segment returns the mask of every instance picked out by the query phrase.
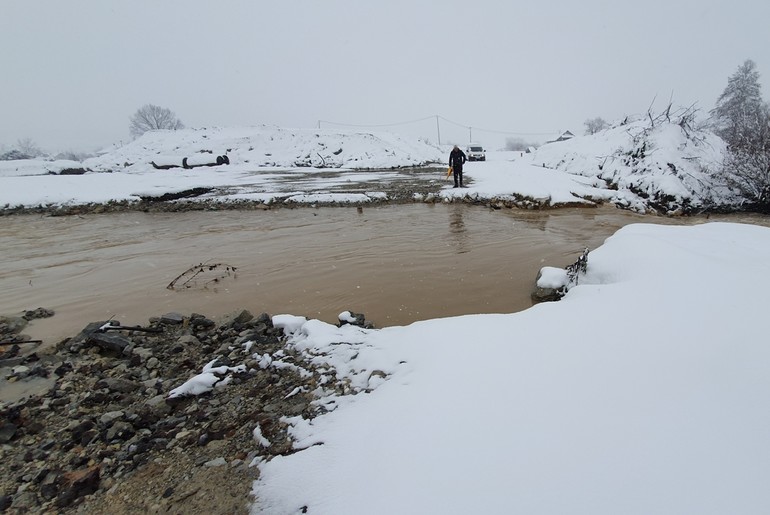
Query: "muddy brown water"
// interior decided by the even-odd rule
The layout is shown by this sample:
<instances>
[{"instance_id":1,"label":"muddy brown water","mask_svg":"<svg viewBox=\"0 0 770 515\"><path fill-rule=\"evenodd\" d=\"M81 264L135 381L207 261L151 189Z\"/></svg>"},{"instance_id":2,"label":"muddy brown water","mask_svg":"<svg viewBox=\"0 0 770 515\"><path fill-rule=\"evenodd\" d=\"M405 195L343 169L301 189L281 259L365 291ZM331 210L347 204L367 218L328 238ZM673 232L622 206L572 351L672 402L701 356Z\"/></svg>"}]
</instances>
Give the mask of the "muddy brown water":
<instances>
[{"instance_id":1,"label":"muddy brown water","mask_svg":"<svg viewBox=\"0 0 770 515\"><path fill-rule=\"evenodd\" d=\"M150 317L173 311L188 315L194 311L214 318L242 308L258 313L302 315L335 323L339 313L347 309L362 313L378 327L407 324L419 320L467 314L516 312L531 307L530 292L539 269L544 266L566 266L575 260L585 246L594 249L619 228L630 223L699 223L706 219L669 219L638 215L608 207L543 211L491 210L480 206L415 204L393 206L283 209L263 211L160 213L127 212L118 214L57 217L27 215L4 217L0 225L0 314L18 314L37 307L54 309L55 317L33 321L24 333L49 345L75 334L89 322L113 317L125 325L143 325ZM203 263L237 266L236 274L205 284L215 276L203 276L189 288L175 292L165 287L188 267Z\"/></svg>"}]
</instances>

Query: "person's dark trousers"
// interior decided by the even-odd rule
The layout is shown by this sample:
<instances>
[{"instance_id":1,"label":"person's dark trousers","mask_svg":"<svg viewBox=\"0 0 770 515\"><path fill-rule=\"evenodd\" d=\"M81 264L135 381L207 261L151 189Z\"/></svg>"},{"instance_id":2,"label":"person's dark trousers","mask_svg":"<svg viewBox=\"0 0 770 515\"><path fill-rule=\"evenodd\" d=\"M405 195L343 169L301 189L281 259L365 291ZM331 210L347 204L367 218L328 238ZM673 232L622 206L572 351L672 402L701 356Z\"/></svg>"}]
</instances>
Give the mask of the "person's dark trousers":
<instances>
[{"instance_id":1,"label":"person's dark trousers","mask_svg":"<svg viewBox=\"0 0 770 515\"><path fill-rule=\"evenodd\" d=\"M463 171L462 172L462 167L454 166L456 167L453 167L454 186L457 187L462 187L463 185L462 175ZM458 183L459 180L459 185Z\"/></svg>"}]
</instances>

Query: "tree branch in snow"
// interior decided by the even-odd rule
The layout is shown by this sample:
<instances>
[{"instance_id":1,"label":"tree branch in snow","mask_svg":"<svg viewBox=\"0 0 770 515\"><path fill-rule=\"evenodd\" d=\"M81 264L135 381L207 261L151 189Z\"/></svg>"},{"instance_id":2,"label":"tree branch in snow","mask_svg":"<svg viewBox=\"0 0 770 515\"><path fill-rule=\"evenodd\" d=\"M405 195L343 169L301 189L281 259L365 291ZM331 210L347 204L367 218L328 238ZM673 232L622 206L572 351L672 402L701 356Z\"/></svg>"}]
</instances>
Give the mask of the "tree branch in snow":
<instances>
[{"instance_id":1,"label":"tree branch in snow","mask_svg":"<svg viewBox=\"0 0 770 515\"><path fill-rule=\"evenodd\" d=\"M181 289L185 289L198 286L207 287L210 283L215 283L226 277L234 276L237 268L225 263L216 263L212 264L206 263L202 263L191 267L171 281L166 288L172 290ZM204 274L202 285L198 283L199 277ZM214 278L207 278L210 272L215 272Z\"/></svg>"}]
</instances>

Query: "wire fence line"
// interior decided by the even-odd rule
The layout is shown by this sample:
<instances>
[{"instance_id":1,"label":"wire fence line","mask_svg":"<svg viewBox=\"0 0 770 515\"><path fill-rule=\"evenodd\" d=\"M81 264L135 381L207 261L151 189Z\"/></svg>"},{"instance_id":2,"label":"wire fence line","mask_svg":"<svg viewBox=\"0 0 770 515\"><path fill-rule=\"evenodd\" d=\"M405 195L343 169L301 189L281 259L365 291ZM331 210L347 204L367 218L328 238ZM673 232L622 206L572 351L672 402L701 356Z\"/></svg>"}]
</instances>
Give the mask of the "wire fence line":
<instances>
[{"instance_id":1,"label":"wire fence line","mask_svg":"<svg viewBox=\"0 0 770 515\"><path fill-rule=\"evenodd\" d=\"M403 125L407 125L423 121L436 119L434 115L422 118L401 122L392 123L384 124L359 124L341 123L325 120L319 120L319 129L321 123L338 126L347 127L358 127L362 128L381 127L390 127Z\"/></svg>"},{"instance_id":2,"label":"wire fence line","mask_svg":"<svg viewBox=\"0 0 770 515\"><path fill-rule=\"evenodd\" d=\"M360 124L344 123L326 120L318 120L318 128L320 129L322 124L332 125L340 127L370 128L393 127L409 125L430 120L435 120L437 125L437 131L440 131L440 127L439 120L471 131L477 131L502 135L517 136L552 136L560 131L540 132L528 132L506 131L474 126L454 121L441 115L433 115L424 117L405 121L390 123L366 124Z\"/></svg>"},{"instance_id":3,"label":"wire fence line","mask_svg":"<svg viewBox=\"0 0 770 515\"><path fill-rule=\"evenodd\" d=\"M544 133L524 132L504 131L473 126L468 125L453 121L440 115L435 115L439 118L444 121L466 129L471 129L483 132L493 133L507 135L530 136L550 136L559 132L557 131L552 131Z\"/></svg>"}]
</instances>

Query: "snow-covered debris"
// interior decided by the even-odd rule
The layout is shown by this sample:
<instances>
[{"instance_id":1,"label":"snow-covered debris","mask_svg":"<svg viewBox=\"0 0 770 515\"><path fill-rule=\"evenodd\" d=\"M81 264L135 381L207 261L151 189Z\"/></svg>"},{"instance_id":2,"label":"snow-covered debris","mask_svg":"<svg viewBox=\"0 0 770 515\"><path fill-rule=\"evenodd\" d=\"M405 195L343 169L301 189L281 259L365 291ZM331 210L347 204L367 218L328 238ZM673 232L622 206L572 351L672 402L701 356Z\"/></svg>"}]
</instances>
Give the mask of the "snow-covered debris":
<instances>
[{"instance_id":1,"label":"snow-covered debris","mask_svg":"<svg viewBox=\"0 0 770 515\"><path fill-rule=\"evenodd\" d=\"M411 140L392 133L371 133L318 129L293 129L261 126L238 128L206 128L147 132L135 141L99 156L86 160L83 164L94 171L118 171L141 172L152 168L151 161L157 164L180 163L184 157L191 162L205 161L214 156L226 156L231 164L248 168L271 167L293 168L298 167L370 169L419 166L443 160L443 152L438 148L417 140Z\"/></svg>"},{"instance_id":2,"label":"snow-covered debris","mask_svg":"<svg viewBox=\"0 0 770 515\"><path fill-rule=\"evenodd\" d=\"M671 121L658 119L653 123L648 117L636 117L594 134L551 143L541 147L534 153L533 162L540 165L578 175L600 178L612 188L626 193L626 199L620 194L615 202L643 211L645 206L658 206L667 211L723 203L729 196L729 192L714 177L722 162L725 149L724 142L711 132L680 125L672 117Z\"/></svg>"},{"instance_id":3,"label":"snow-covered debris","mask_svg":"<svg viewBox=\"0 0 770 515\"><path fill-rule=\"evenodd\" d=\"M300 330L307 321L307 317L284 314L286 315L276 315L272 317L272 322L275 328L283 329L287 335L291 335Z\"/></svg>"},{"instance_id":4,"label":"snow-covered debris","mask_svg":"<svg viewBox=\"0 0 770 515\"><path fill-rule=\"evenodd\" d=\"M338 379L345 378L354 390L364 390L371 387L368 380L375 369L388 375L399 363L389 363L387 367L375 367L371 364L368 352L358 344L366 340L373 330L346 323L338 327L319 320L289 315L275 315L272 319L274 327L283 329L288 347L301 354L313 356L308 362L315 368L324 368L334 372ZM276 360L274 355L270 366L286 367L288 364Z\"/></svg>"},{"instance_id":5,"label":"snow-covered debris","mask_svg":"<svg viewBox=\"0 0 770 515\"><path fill-rule=\"evenodd\" d=\"M255 441L262 447L270 447L271 443L267 438L263 436L260 426L256 425L252 433Z\"/></svg>"},{"instance_id":6,"label":"snow-covered debris","mask_svg":"<svg viewBox=\"0 0 770 515\"><path fill-rule=\"evenodd\" d=\"M215 367L216 359L211 361L203 367L202 372L188 380L180 386L171 390L168 395L168 399L172 399L185 396L196 396L210 391L219 386L223 386L229 383L232 377L230 373L242 373L246 371L245 365L239 365L235 367L223 366Z\"/></svg>"},{"instance_id":7,"label":"snow-covered debris","mask_svg":"<svg viewBox=\"0 0 770 515\"><path fill-rule=\"evenodd\" d=\"M197 375L187 381L180 386L171 390L168 396L169 399L188 395L195 396L210 391L214 388L215 384L223 379L219 376L212 372L204 372Z\"/></svg>"},{"instance_id":8,"label":"snow-covered debris","mask_svg":"<svg viewBox=\"0 0 770 515\"><path fill-rule=\"evenodd\" d=\"M542 267L536 283L538 287L545 288L556 289L566 287L569 283L569 278L565 269L552 267Z\"/></svg>"}]
</instances>

